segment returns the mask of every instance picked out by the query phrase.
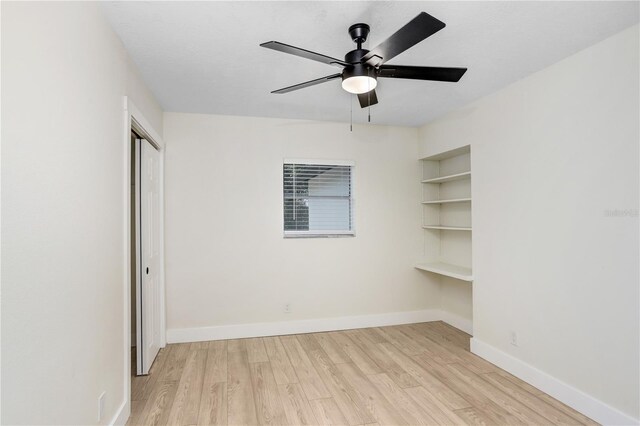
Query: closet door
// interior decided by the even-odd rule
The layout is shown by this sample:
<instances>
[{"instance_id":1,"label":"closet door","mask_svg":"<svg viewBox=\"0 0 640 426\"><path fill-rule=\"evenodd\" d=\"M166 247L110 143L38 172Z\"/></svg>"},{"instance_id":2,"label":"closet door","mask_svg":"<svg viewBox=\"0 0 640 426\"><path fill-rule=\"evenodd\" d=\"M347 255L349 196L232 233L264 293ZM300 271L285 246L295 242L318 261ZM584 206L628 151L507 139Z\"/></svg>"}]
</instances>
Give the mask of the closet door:
<instances>
[{"instance_id":1,"label":"closet door","mask_svg":"<svg viewBox=\"0 0 640 426\"><path fill-rule=\"evenodd\" d=\"M139 216L138 255L139 263L137 302L138 330L142 331L138 335L138 374L147 374L160 348L160 321L161 305L159 259L160 231L159 226L160 210L159 197L160 187L159 164L160 156L158 151L146 139L140 139L139 148L139 194L136 201Z\"/></svg>"}]
</instances>

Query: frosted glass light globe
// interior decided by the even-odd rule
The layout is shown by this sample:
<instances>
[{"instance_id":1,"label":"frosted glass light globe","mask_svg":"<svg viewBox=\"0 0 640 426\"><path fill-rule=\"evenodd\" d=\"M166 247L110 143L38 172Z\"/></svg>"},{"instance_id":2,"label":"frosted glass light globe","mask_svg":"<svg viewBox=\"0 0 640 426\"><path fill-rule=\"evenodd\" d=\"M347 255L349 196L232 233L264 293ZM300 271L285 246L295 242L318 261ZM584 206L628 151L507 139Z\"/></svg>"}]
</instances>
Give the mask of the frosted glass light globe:
<instances>
[{"instance_id":1,"label":"frosted glass light globe","mask_svg":"<svg viewBox=\"0 0 640 426\"><path fill-rule=\"evenodd\" d=\"M375 89L377 85L377 80L371 77L367 76L354 76L347 78L342 81L342 88L348 92L355 94L363 94Z\"/></svg>"}]
</instances>

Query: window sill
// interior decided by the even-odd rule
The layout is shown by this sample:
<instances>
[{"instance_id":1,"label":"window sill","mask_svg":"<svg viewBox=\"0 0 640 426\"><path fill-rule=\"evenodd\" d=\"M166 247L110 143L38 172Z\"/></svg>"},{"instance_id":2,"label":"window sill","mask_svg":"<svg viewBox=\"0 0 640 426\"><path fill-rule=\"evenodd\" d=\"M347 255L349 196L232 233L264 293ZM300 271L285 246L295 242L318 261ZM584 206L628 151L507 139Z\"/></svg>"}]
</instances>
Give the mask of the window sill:
<instances>
[{"instance_id":1,"label":"window sill","mask_svg":"<svg viewBox=\"0 0 640 426\"><path fill-rule=\"evenodd\" d=\"M310 233L302 232L284 233L282 237L286 239L309 238L338 238L351 237L355 237L355 232L349 231L350 232L336 233Z\"/></svg>"}]
</instances>

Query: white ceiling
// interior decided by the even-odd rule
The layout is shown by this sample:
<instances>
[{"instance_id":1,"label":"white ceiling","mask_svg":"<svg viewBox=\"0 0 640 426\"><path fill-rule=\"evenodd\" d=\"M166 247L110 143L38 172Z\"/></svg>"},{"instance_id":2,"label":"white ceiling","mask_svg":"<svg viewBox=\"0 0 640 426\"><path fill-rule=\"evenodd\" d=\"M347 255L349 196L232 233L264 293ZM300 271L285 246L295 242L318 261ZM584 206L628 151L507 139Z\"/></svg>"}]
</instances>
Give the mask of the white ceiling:
<instances>
[{"instance_id":1,"label":"white ceiling","mask_svg":"<svg viewBox=\"0 0 640 426\"><path fill-rule=\"evenodd\" d=\"M639 2L357 2L111 2L103 4L107 16L165 111L290 118L348 122L352 97L354 122L366 122L366 110L360 109L356 98L343 91L338 80L286 94L269 94L272 90L339 72L337 68L260 47L259 43L275 40L339 58L355 46L346 32L352 23L365 22L372 27L367 47L375 46L419 13L425 11L446 23L446 28L391 60L389 64L468 67L468 71L459 83L429 82L393 79L380 79L377 91L380 103L371 108L372 123L409 126L419 126L560 60L638 22Z\"/></svg>"}]
</instances>

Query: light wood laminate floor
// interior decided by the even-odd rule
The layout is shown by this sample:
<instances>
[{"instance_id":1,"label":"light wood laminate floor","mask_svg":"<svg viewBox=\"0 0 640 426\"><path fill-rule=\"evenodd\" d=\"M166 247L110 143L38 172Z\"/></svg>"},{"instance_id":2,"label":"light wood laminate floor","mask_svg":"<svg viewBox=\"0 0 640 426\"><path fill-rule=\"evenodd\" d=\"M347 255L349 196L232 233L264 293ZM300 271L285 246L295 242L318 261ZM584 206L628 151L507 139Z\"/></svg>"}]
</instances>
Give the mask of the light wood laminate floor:
<instances>
[{"instance_id":1,"label":"light wood laminate floor","mask_svg":"<svg viewBox=\"0 0 640 426\"><path fill-rule=\"evenodd\" d=\"M232 425L438 425L468 424L497 425L571 425L596 423L531 386L469 352L469 336L441 321L408 325L297 335L169 345L160 352L149 375L132 379L132 413L128 424L165 425L227 424Z\"/></svg>"}]
</instances>

